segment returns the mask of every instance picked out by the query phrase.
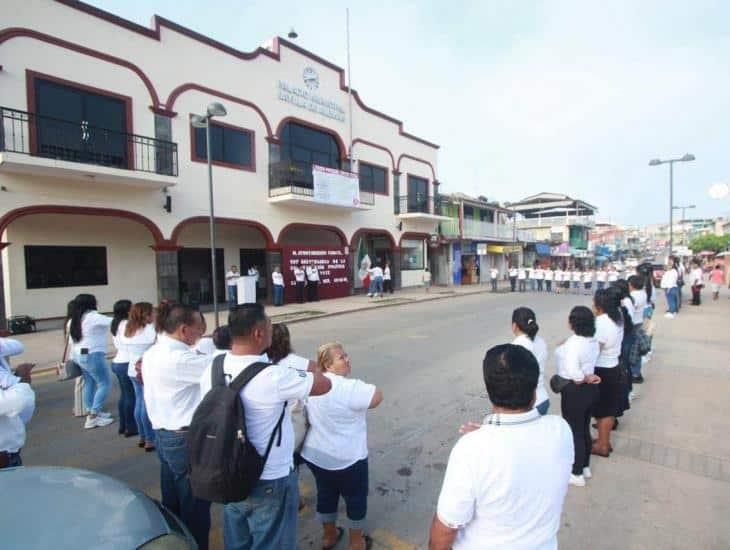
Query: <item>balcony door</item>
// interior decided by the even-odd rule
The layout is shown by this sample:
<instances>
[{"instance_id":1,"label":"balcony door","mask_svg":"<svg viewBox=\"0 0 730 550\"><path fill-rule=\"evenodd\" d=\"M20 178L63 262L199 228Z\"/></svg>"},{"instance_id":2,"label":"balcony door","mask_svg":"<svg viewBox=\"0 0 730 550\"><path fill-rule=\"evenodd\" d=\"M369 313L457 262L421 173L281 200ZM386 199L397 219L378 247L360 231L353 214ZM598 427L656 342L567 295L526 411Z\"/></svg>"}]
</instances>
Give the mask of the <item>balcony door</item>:
<instances>
[{"instance_id":1,"label":"balcony door","mask_svg":"<svg viewBox=\"0 0 730 550\"><path fill-rule=\"evenodd\" d=\"M416 212L427 213L429 212L428 203L428 181L425 179L412 176L408 176L408 212Z\"/></svg>"},{"instance_id":2,"label":"balcony door","mask_svg":"<svg viewBox=\"0 0 730 550\"><path fill-rule=\"evenodd\" d=\"M281 135L280 158L279 162L272 160L272 182L271 187L293 187L311 191L314 187L312 169L313 164L336 169L341 169L341 152L336 139L331 134L293 122L287 122L282 130Z\"/></svg>"},{"instance_id":3,"label":"balcony door","mask_svg":"<svg viewBox=\"0 0 730 550\"><path fill-rule=\"evenodd\" d=\"M106 96L43 79L35 79L36 137L36 153L41 156L70 161L87 163L122 168L128 168L128 151L126 131L126 104L123 100Z\"/></svg>"}]
</instances>

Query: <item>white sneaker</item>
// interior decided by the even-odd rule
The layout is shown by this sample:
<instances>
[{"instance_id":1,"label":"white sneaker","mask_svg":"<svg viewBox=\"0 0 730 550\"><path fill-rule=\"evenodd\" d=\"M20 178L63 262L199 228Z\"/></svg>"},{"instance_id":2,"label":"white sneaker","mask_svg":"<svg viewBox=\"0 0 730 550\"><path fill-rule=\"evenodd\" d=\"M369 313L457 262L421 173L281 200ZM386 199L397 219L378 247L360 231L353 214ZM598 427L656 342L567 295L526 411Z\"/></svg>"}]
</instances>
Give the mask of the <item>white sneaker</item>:
<instances>
[{"instance_id":1,"label":"white sneaker","mask_svg":"<svg viewBox=\"0 0 730 550\"><path fill-rule=\"evenodd\" d=\"M575 475L571 474L569 482L569 484L575 486L579 487L583 487L587 484L583 475Z\"/></svg>"},{"instance_id":2,"label":"white sneaker","mask_svg":"<svg viewBox=\"0 0 730 550\"><path fill-rule=\"evenodd\" d=\"M104 411L101 411L97 413L98 418L99 417L106 418L112 418L112 414L108 412Z\"/></svg>"},{"instance_id":3,"label":"white sneaker","mask_svg":"<svg viewBox=\"0 0 730 550\"><path fill-rule=\"evenodd\" d=\"M665 314L665 318L672 319L676 316L675 315L669 312Z\"/></svg>"},{"instance_id":4,"label":"white sneaker","mask_svg":"<svg viewBox=\"0 0 730 550\"><path fill-rule=\"evenodd\" d=\"M96 417L88 416L85 423L84 428L87 429L92 429L98 427L103 427L113 423L115 420L109 417L95 416Z\"/></svg>"},{"instance_id":5,"label":"white sneaker","mask_svg":"<svg viewBox=\"0 0 730 550\"><path fill-rule=\"evenodd\" d=\"M583 470L583 476L585 479L589 479L592 478L592 473L589 467L585 467Z\"/></svg>"},{"instance_id":6,"label":"white sneaker","mask_svg":"<svg viewBox=\"0 0 730 550\"><path fill-rule=\"evenodd\" d=\"M371 298L373 295L369 293L367 296Z\"/></svg>"}]
</instances>

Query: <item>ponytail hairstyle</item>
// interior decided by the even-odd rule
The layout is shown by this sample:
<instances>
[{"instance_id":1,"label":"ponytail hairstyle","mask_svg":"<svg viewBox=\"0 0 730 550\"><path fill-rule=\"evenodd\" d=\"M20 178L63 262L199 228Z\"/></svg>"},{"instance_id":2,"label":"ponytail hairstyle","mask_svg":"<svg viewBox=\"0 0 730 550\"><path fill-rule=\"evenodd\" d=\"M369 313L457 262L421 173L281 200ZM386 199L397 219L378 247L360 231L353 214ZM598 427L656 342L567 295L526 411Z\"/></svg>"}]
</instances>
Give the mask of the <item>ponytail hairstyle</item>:
<instances>
[{"instance_id":1,"label":"ponytail hairstyle","mask_svg":"<svg viewBox=\"0 0 730 550\"><path fill-rule=\"evenodd\" d=\"M599 310L607 315L613 322L619 326L623 324L623 316L621 310L619 293L615 290L615 286L610 288L597 290L594 296L594 304L597 310Z\"/></svg>"},{"instance_id":2,"label":"ponytail hairstyle","mask_svg":"<svg viewBox=\"0 0 730 550\"><path fill-rule=\"evenodd\" d=\"M610 287L608 290L609 294L613 294L617 302L622 322L616 324L623 327L624 337L633 332L634 328L633 320L628 310L621 302L624 297L623 292L619 287Z\"/></svg>"},{"instance_id":3,"label":"ponytail hairstyle","mask_svg":"<svg viewBox=\"0 0 730 550\"><path fill-rule=\"evenodd\" d=\"M516 325L520 331L529 337L533 342L539 330L534 311L526 307L519 307L513 311L512 319L512 323Z\"/></svg>"},{"instance_id":4,"label":"ponytail hairstyle","mask_svg":"<svg viewBox=\"0 0 730 550\"><path fill-rule=\"evenodd\" d=\"M71 321L74 312L75 306L75 300L68 301L66 315L63 325L64 339L65 340L68 338L70 330L69 322Z\"/></svg>"},{"instance_id":5,"label":"ponytail hairstyle","mask_svg":"<svg viewBox=\"0 0 730 550\"><path fill-rule=\"evenodd\" d=\"M130 338L136 335L140 330L144 329L153 313L154 309L152 304L148 302L140 302L133 305L130 311L128 321L125 327L125 336Z\"/></svg>"},{"instance_id":6,"label":"ponytail hairstyle","mask_svg":"<svg viewBox=\"0 0 730 550\"><path fill-rule=\"evenodd\" d=\"M97 302L95 296L88 294L79 294L73 301L74 306L71 317L70 334L72 339L76 344L83 338L81 325L83 316L89 311L96 310L97 308Z\"/></svg>"},{"instance_id":7,"label":"ponytail hairstyle","mask_svg":"<svg viewBox=\"0 0 730 550\"><path fill-rule=\"evenodd\" d=\"M113 319L110 328L111 334L116 337L118 329L120 322L128 319L132 303L130 300L125 299L116 301L113 307Z\"/></svg>"}]
</instances>

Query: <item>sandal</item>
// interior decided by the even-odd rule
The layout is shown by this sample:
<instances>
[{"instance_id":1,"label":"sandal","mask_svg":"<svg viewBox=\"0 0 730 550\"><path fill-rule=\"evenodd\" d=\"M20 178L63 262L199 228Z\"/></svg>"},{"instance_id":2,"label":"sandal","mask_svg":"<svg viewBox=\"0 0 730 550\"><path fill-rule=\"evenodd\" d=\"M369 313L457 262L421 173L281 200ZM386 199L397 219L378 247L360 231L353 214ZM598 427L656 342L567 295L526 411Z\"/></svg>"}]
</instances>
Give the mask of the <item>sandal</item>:
<instances>
[{"instance_id":1,"label":"sandal","mask_svg":"<svg viewBox=\"0 0 730 550\"><path fill-rule=\"evenodd\" d=\"M338 534L336 539L335 542L330 545L326 546L323 545L323 550L331 550L335 548L339 543L342 539L344 534L344 529L340 527L337 527L337 530Z\"/></svg>"}]
</instances>

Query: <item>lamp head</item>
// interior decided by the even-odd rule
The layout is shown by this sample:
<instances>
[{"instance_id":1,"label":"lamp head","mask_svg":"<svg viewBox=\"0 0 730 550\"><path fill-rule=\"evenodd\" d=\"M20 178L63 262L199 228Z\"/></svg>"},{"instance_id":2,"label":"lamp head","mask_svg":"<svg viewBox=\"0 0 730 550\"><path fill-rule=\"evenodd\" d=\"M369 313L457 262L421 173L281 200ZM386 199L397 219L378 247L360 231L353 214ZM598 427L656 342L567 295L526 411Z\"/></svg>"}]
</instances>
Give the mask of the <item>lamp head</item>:
<instances>
[{"instance_id":1,"label":"lamp head","mask_svg":"<svg viewBox=\"0 0 730 550\"><path fill-rule=\"evenodd\" d=\"M294 28L292 27L287 35L289 39L293 39L291 40L298 38L298 35Z\"/></svg>"},{"instance_id":2,"label":"lamp head","mask_svg":"<svg viewBox=\"0 0 730 550\"><path fill-rule=\"evenodd\" d=\"M693 161L695 160L695 156L692 154L686 153L680 160L683 162Z\"/></svg>"},{"instance_id":3,"label":"lamp head","mask_svg":"<svg viewBox=\"0 0 730 550\"><path fill-rule=\"evenodd\" d=\"M657 166L663 163L662 162L662 161L658 159L653 159L649 162L649 166Z\"/></svg>"},{"instance_id":4,"label":"lamp head","mask_svg":"<svg viewBox=\"0 0 730 550\"><path fill-rule=\"evenodd\" d=\"M191 125L196 128L206 128L207 126L207 117L201 116L202 115L197 115L193 114L195 115L191 115Z\"/></svg>"},{"instance_id":5,"label":"lamp head","mask_svg":"<svg viewBox=\"0 0 730 550\"><path fill-rule=\"evenodd\" d=\"M208 105L207 114L209 117L216 116L225 116L227 113L226 109L221 103L217 102L213 102Z\"/></svg>"}]
</instances>

